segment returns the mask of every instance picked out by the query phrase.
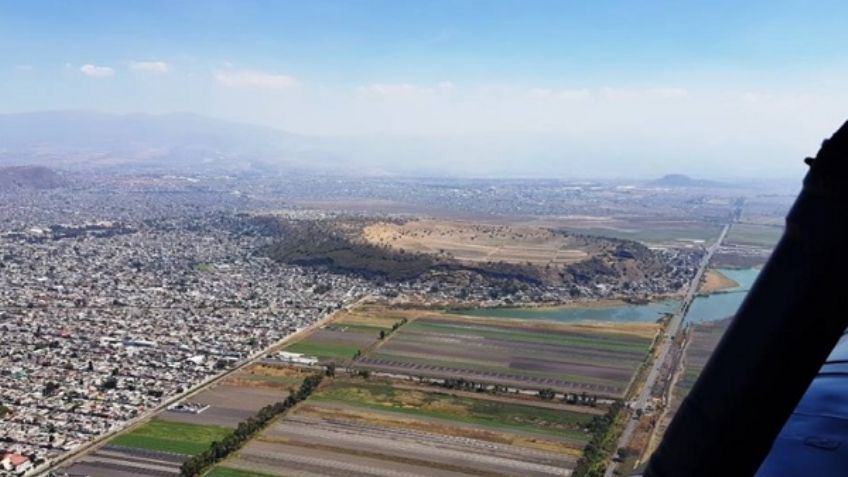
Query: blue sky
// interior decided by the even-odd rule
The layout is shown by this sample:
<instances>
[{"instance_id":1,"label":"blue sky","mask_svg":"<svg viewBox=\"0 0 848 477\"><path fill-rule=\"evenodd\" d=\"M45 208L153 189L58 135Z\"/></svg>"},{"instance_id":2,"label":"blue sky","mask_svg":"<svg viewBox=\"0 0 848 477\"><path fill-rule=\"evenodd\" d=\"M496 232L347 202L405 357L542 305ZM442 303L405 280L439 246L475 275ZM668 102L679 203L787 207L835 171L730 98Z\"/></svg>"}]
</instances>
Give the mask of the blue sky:
<instances>
[{"instance_id":1,"label":"blue sky","mask_svg":"<svg viewBox=\"0 0 848 477\"><path fill-rule=\"evenodd\" d=\"M640 143L642 158L652 148L669 161L695 141L703 156L741 153L763 162L774 154L786 154L785 170L798 155L812 153L821 137L830 133L848 114L845 86L848 79L848 2L724 1L321 1L19 1L0 0L0 112L74 108L123 113L185 111L262 124L307 134L441 135L546 137L559 144L572 139L585 150L607 147L606 157L622 153L602 143L611 136Z\"/></svg>"}]
</instances>

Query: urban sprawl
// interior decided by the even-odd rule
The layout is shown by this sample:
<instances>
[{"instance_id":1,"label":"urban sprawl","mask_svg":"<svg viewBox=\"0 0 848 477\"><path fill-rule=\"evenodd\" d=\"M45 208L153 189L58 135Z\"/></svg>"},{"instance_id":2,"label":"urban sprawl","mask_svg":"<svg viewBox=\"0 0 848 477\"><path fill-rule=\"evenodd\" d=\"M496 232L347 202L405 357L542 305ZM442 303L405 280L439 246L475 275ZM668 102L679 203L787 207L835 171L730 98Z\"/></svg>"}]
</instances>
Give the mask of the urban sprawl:
<instances>
[{"instance_id":1,"label":"urban sprawl","mask_svg":"<svg viewBox=\"0 0 848 477\"><path fill-rule=\"evenodd\" d=\"M726 220L727 202L715 206L668 192L636 191L617 183L609 186L541 183L530 193L524 183L454 183L442 184L368 181L340 184L332 180L277 184L240 182L232 178L191 178L171 176L66 176L67 186L48 190L28 189L0 192L0 331L3 337L0 353L0 476L30 474L181 399L184 394L258 356L283 339L364 298L441 305L462 300L485 306L563 302L577 298L647 298L680 292L694 275L704 251L700 243L652 249L670 265L666 274L656 274L640 282L593 280L591 286L499 285L499 293L492 293L492 282L470 274L461 280L447 280L435 273L404 281L385 281L274 261L261 251L278 239L252 218L261 215L294 220L333 220L353 214L381 216L373 211L351 210L334 203L336 212L308 204L320 195L331 200L400 201L412 192L414 209L428 201L435 206L500 217L512 213L569 216L608 214L625 205L663 217L696 210L703 222ZM393 217L411 214L405 209Z\"/></svg>"}]
</instances>

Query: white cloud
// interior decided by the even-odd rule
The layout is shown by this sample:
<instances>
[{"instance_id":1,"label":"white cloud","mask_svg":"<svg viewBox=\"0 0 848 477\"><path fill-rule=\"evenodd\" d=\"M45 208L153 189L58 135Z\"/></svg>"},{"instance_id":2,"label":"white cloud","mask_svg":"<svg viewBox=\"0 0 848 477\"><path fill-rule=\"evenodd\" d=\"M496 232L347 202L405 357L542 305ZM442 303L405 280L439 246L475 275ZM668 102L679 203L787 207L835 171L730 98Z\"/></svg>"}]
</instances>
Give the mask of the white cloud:
<instances>
[{"instance_id":1,"label":"white cloud","mask_svg":"<svg viewBox=\"0 0 848 477\"><path fill-rule=\"evenodd\" d=\"M129 65L130 69L141 72L160 74L168 73L171 69L171 67L168 63L161 61L132 61Z\"/></svg>"},{"instance_id":2,"label":"white cloud","mask_svg":"<svg viewBox=\"0 0 848 477\"><path fill-rule=\"evenodd\" d=\"M567 100L581 100L590 98L592 95L589 90L583 89L578 89L576 90L562 90L555 92L554 96L558 99Z\"/></svg>"},{"instance_id":3,"label":"white cloud","mask_svg":"<svg viewBox=\"0 0 848 477\"><path fill-rule=\"evenodd\" d=\"M408 83L392 84L375 83L359 87L359 92L369 94L384 96L391 96L404 95L424 91L419 87Z\"/></svg>"},{"instance_id":4,"label":"white cloud","mask_svg":"<svg viewBox=\"0 0 848 477\"><path fill-rule=\"evenodd\" d=\"M216 80L221 84L228 87L235 87L261 89L278 90L290 89L299 85L299 82L292 76L281 74L275 74L252 70L227 70L216 70L213 75Z\"/></svg>"},{"instance_id":5,"label":"white cloud","mask_svg":"<svg viewBox=\"0 0 848 477\"><path fill-rule=\"evenodd\" d=\"M611 88L601 88L601 95L606 99L612 101L649 100L659 100L682 99L690 97L689 91L685 88L671 87L660 87L644 89L633 89Z\"/></svg>"},{"instance_id":6,"label":"white cloud","mask_svg":"<svg viewBox=\"0 0 848 477\"><path fill-rule=\"evenodd\" d=\"M655 96L666 99L685 98L689 96L689 92L686 88L667 87L662 88L657 88L649 89L647 93Z\"/></svg>"},{"instance_id":7,"label":"white cloud","mask_svg":"<svg viewBox=\"0 0 848 477\"><path fill-rule=\"evenodd\" d=\"M588 89L576 89L554 90L543 88L532 88L527 91L527 96L533 99L548 99L571 100L571 101L589 99L592 95Z\"/></svg>"},{"instance_id":8,"label":"white cloud","mask_svg":"<svg viewBox=\"0 0 848 477\"><path fill-rule=\"evenodd\" d=\"M527 95L531 98L538 99L542 99L550 97L552 93L552 90L544 88L532 88L527 91Z\"/></svg>"},{"instance_id":9,"label":"white cloud","mask_svg":"<svg viewBox=\"0 0 848 477\"><path fill-rule=\"evenodd\" d=\"M31 65L24 64L22 65L17 65L14 67L15 71L20 72L28 72L33 71L34 67Z\"/></svg>"},{"instance_id":10,"label":"white cloud","mask_svg":"<svg viewBox=\"0 0 848 477\"><path fill-rule=\"evenodd\" d=\"M454 91L455 85L449 81L441 81L434 86L430 86L407 83L374 83L358 87L357 91L362 95L385 97L411 97L437 94L435 93Z\"/></svg>"},{"instance_id":11,"label":"white cloud","mask_svg":"<svg viewBox=\"0 0 848 477\"><path fill-rule=\"evenodd\" d=\"M80 68L80 72L90 77L101 78L111 77L115 75L115 71L111 67L105 66L98 66L90 64L86 64Z\"/></svg>"}]
</instances>

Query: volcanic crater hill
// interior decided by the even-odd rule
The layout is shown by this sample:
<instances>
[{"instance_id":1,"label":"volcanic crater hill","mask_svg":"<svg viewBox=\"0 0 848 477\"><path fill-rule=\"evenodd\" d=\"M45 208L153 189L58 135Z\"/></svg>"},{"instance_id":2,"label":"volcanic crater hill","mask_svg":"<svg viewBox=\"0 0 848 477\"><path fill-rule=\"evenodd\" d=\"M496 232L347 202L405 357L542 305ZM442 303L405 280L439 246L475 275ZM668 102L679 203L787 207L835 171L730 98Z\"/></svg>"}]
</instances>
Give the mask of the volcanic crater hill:
<instances>
[{"instance_id":1,"label":"volcanic crater hill","mask_svg":"<svg viewBox=\"0 0 848 477\"><path fill-rule=\"evenodd\" d=\"M281 221L278 231L280 239L265 251L268 256L280 262L306 266L321 266L338 273L351 273L369 277L376 277L394 280L404 280L416 278L439 264L438 260L426 254L396 252L384 247L375 246L356 239L355 235L335 224L323 221Z\"/></svg>"},{"instance_id":2,"label":"volcanic crater hill","mask_svg":"<svg viewBox=\"0 0 848 477\"><path fill-rule=\"evenodd\" d=\"M41 166L11 166L9 167L0 167L0 191L12 191L20 189L53 189L66 185L67 181L60 175L51 169Z\"/></svg>"},{"instance_id":3,"label":"volcanic crater hill","mask_svg":"<svg viewBox=\"0 0 848 477\"><path fill-rule=\"evenodd\" d=\"M529 284L558 286L564 284L589 286L598 279L617 285L627 282L648 282L670 274L673 268L654 252L640 243L626 240L566 234L560 231L546 230L546 234L563 236L587 252L585 257L568 263L494 260L464 260L447 253L431 253L397 247L387 243L376 243L363 238L362 231L370 222L345 223L320 221L280 221L277 230L280 238L264 252L274 260L297 265L324 267L337 273L350 273L372 278L400 281L416 279L433 272L442 274L471 273L493 280L515 280Z\"/></svg>"},{"instance_id":4,"label":"volcanic crater hill","mask_svg":"<svg viewBox=\"0 0 848 477\"><path fill-rule=\"evenodd\" d=\"M648 185L656 187L681 188L727 188L731 185L724 183L710 180L694 178L681 174L669 174L657 179L649 182Z\"/></svg>"}]
</instances>

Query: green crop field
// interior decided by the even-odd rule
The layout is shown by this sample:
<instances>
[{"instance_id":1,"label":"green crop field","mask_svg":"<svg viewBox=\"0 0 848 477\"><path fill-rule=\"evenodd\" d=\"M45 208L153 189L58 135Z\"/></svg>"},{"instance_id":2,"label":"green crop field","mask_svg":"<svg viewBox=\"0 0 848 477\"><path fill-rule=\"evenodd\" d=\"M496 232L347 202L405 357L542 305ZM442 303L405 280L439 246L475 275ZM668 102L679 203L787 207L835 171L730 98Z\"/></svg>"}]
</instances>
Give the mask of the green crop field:
<instances>
[{"instance_id":1,"label":"green crop field","mask_svg":"<svg viewBox=\"0 0 848 477\"><path fill-rule=\"evenodd\" d=\"M300 353L318 358L322 362L352 359L357 351L364 351L379 341L381 332L390 332L393 326L401 322L404 317L399 318L372 312L373 308L367 307L353 310L345 310L338 312L332 323L314 331L299 341L284 348L286 351Z\"/></svg>"},{"instance_id":2,"label":"green crop field","mask_svg":"<svg viewBox=\"0 0 848 477\"><path fill-rule=\"evenodd\" d=\"M494 401L476 399L439 392L429 392L397 388L385 383L338 379L330 385L313 394L312 401L337 402L370 409L421 417L442 419L507 431L521 431L559 437L583 443L587 438L583 430L591 419L591 415L567 411Z\"/></svg>"},{"instance_id":3,"label":"green crop field","mask_svg":"<svg viewBox=\"0 0 848 477\"><path fill-rule=\"evenodd\" d=\"M153 420L127 433L118 436L109 443L118 446L154 450L189 455L196 455L206 450L213 441L220 440L232 431L228 428L217 426L190 424Z\"/></svg>"},{"instance_id":4,"label":"green crop field","mask_svg":"<svg viewBox=\"0 0 848 477\"><path fill-rule=\"evenodd\" d=\"M730 243L768 247L772 247L776 245L783 233L783 226L755 224L737 223L739 224L733 224L726 238L726 242Z\"/></svg>"},{"instance_id":5,"label":"green crop field","mask_svg":"<svg viewBox=\"0 0 848 477\"><path fill-rule=\"evenodd\" d=\"M647 222L618 222L607 227L575 226L566 226L565 229L573 233L632 240L649 243L660 243L684 240L702 240L707 241L717 238L721 231L721 226L716 224L696 222L673 224L659 224Z\"/></svg>"},{"instance_id":6,"label":"green crop field","mask_svg":"<svg viewBox=\"0 0 848 477\"><path fill-rule=\"evenodd\" d=\"M320 359L351 359L358 349L358 347L335 343L326 343L312 342L308 339L286 347L286 351L300 353L311 356L314 356Z\"/></svg>"}]
</instances>

